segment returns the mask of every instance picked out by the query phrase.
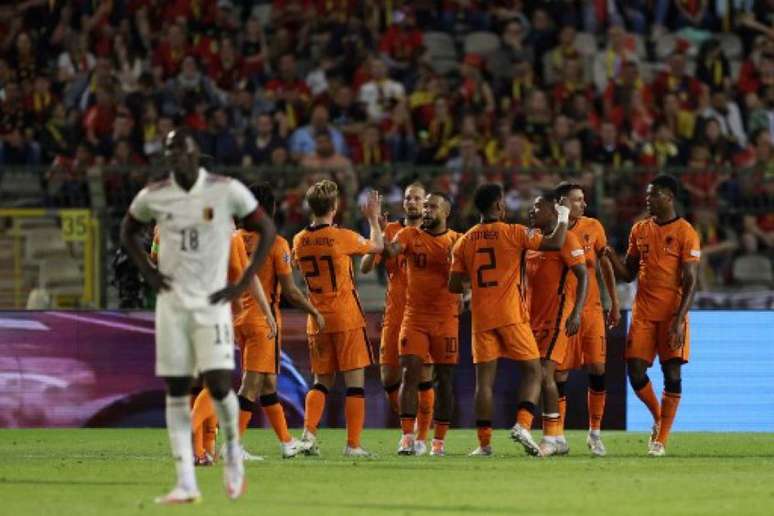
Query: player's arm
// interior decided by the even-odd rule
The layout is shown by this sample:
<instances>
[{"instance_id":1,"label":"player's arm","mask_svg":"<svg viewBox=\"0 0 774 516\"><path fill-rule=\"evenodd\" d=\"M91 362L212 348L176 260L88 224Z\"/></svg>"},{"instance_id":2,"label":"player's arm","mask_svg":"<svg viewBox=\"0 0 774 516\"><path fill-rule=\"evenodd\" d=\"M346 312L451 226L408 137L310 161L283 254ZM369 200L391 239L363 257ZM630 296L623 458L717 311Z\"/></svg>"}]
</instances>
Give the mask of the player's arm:
<instances>
[{"instance_id":1,"label":"player's arm","mask_svg":"<svg viewBox=\"0 0 774 516\"><path fill-rule=\"evenodd\" d=\"M267 337L272 340L277 334L277 324L266 295L261 283L256 276L253 276L249 287L250 293L262 311L270 328L270 331Z\"/></svg>"},{"instance_id":2,"label":"player's arm","mask_svg":"<svg viewBox=\"0 0 774 516\"><path fill-rule=\"evenodd\" d=\"M452 251L452 262L448 282L448 288L451 293L458 294L465 294L466 289L470 289L470 279L465 266L464 257L464 251L463 247L465 240L464 238L457 241Z\"/></svg>"},{"instance_id":3,"label":"player's arm","mask_svg":"<svg viewBox=\"0 0 774 516\"><path fill-rule=\"evenodd\" d=\"M563 245L567 234L569 219L569 208L557 203L556 208L558 215L558 223L551 234L543 237L538 250L543 251L557 251L561 249Z\"/></svg>"},{"instance_id":4,"label":"player's arm","mask_svg":"<svg viewBox=\"0 0 774 516\"><path fill-rule=\"evenodd\" d=\"M598 265L604 288L599 290L608 294L610 304L607 310L607 323L609 328L613 328L617 326L620 321L620 304L617 292L615 275L611 261L605 254L599 257Z\"/></svg>"},{"instance_id":5,"label":"player's arm","mask_svg":"<svg viewBox=\"0 0 774 516\"><path fill-rule=\"evenodd\" d=\"M237 283L228 285L210 296L210 302L214 304L221 302L229 302L238 296L248 288L257 270L264 262L274 241L276 234L276 227L270 218L266 216L261 207L257 207L242 220L242 226L245 230L258 233L261 237L258 242L240 279Z\"/></svg>"},{"instance_id":6,"label":"player's arm","mask_svg":"<svg viewBox=\"0 0 774 516\"><path fill-rule=\"evenodd\" d=\"M294 306L303 310L314 318L317 325L318 331L322 331L325 326L325 320L321 313L316 309L308 299L300 290L294 281L291 274L280 274L278 277L284 297Z\"/></svg>"},{"instance_id":7,"label":"player's arm","mask_svg":"<svg viewBox=\"0 0 774 516\"><path fill-rule=\"evenodd\" d=\"M606 245L604 252L604 256L608 258L613 271L615 278L627 282L631 282L636 279L639 266L639 253L630 249L627 253L623 262L612 247Z\"/></svg>"},{"instance_id":8,"label":"player's arm","mask_svg":"<svg viewBox=\"0 0 774 516\"><path fill-rule=\"evenodd\" d=\"M470 281L464 273L460 272L452 271L450 274L448 282L448 288L451 293L458 294L463 294L466 289L466 284L469 286Z\"/></svg>"},{"instance_id":9,"label":"player's arm","mask_svg":"<svg viewBox=\"0 0 774 516\"><path fill-rule=\"evenodd\" d=\"M576 291L576 300L575 305L566 322L566 332L568 336L574 335L579 331L581 320L581 314L586 301L588 283L587 270L585 264L576 264L571 267L571 271L575 276L577 280Z\"/></svg>"},{"instance_id":10,"label":"player's arm","mask_svg":"<svg viewBox=\"0 0 774 516\"><path fill-rule=\"evenodd\" d=\"M680 303L678 309L670 326L668 338L669 347L676 350L684 344L685 328L684 322L688 311L693 303L697 281L699 261L681 262L681 285L682 291Z\"/></svg>"},{"instance_id":11,"label":"player's arm","mask_svg":"<svg viewBox=\"0 0 774 516\"><path fill-rule=\"evenodd\" d=\"M147 254L143 248L141 237L144 230L145 224L134 217L131 213L127 213L122 221L120 235L122 244L125 248L131 260L135 264L146 281L155 291L164 291L170 289L170 282L171 278L161 273L150 261Z\"/></svg>"}]
</instances>

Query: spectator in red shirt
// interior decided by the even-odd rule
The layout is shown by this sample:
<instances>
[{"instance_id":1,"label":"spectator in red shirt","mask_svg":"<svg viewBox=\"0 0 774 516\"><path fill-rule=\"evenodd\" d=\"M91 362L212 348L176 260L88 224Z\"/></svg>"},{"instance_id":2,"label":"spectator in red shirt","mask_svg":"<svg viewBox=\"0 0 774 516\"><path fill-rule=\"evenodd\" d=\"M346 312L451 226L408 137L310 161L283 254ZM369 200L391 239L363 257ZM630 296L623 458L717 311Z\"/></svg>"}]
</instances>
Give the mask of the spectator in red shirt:
<instances>
[{"instance_id":1,"label":"spectator in red shirt","mask_svg":"<svg viewBox=\"0 0 774 516\"><path fill-rule=\"evenodd\" d=\"M355 164L369 166L385 164L390 162L390 153L383 141L381 132L378 125L372 123L367 125L358 142L352 149L352 160Z\"/></svg>"},{"instance_id":2,"label":"spectator in red shirt","mask_svg":"<svg viewBox=\"0 0 774 516\"><path fill-rule=\"evenodd\" d=\"M241 57L237 53L233 39L229 37L223 37L220 41L218 58L211 63L207 74L213 79L218 87L225 91L231 91L240 81L244 79L244 63Z\"/></svg>"},{"instance_id":3,"label":"spectator in red shirt","mask_svg":"<svg viewBox=\"0 0 774 516\"><path fill-rule=\"evenodd\" d=\"M83 126L86 133L86 139L94 146L100 145L100 141L110 136L113 130L113 125L116 115L116 111L115 100L112 92L106 87L101 85L97 87L96 94L96 103L88 109L83 118Z\"/></svg>"},{"instance_id":4,"label":"spectator in red shirt","mask_svg":"<svg viewBox=\"0 0 774 516\"><path fill-rule=\"evenodd\" d=\"M266 86L267 97L277 103L277 107L285 112L290 130L296 128L300 123L309 105L311 98L311 94L308 87L304 81L298 78L297 73L295 55L288 53L281 56L278 65L279 77L269 81Z\"/></svg>"},{"instance_id":5,"label":"spectator in red shirt","mask_svg":"<svg viewBox=\"0 0 774 516\"><path fill-rule=\"evenodd\" d=\"M737 86L741 94L758 93L764 84L764 70L768 84L774 84L774 40L769 39L764 36L760 36L755 39L754 46L751 53L743 63L739 73Z\"/></svg>"},{"instance_id":6,"label":"spectator in red shirt","mask_svg":"<svg viewBox=\"0 0 774 516\"><path fill-rule=\"evenodd\" d=\"M383 35L379 44L379 49L390 70L403 74L416 60L423 47L422 33L417 29L415 12L410 8L405 8L395 13L393 23Z\"/></svg>"},{"instance_id":7,"label":"spectator in red shirt","mask_svg":"<svg viewBox=\"0 0 774 516\"><path fill-rule=\"evenodd\" d=\"M593 87L585 81L583 65L579 54L574 55L565 55L562 60L563 66L560 73L560 80L553 86L553 102L555 107L561 111L571 99L574 93L579 92L584 94L591 100L593 100Z\"/></svg>"},{"instance_id":8,"label":"spectator in red shirt","mask_svg":"<svg viewBox=\"0 0 774 516\"><path fill-rule=\"evenodd\" d=\"M700 82L689 74L687 70L687 59L685 53L678 49L673 52L669 58L667 70L659 74L652 85L653 95L656 98L662 98L667 92L673 92L677 94L682 106L687 109L694 110L697 108L699 99L703 94L703 89Z\"/></svg>"},{"instance_id":9,"label":"spectator in red shirt","mask_svg":"<svg viewBox=\"0 0 774 516\"><path fill-rule=\"evenodd\" d=\"M159 79L166 80L176 75L180 72L181 66L183 61L190 51L185 30L180 24L174 23L168 27L166 32L167 36L159 45L154 52L152 60L154 75Z\"/></svg>"}]
</instances>

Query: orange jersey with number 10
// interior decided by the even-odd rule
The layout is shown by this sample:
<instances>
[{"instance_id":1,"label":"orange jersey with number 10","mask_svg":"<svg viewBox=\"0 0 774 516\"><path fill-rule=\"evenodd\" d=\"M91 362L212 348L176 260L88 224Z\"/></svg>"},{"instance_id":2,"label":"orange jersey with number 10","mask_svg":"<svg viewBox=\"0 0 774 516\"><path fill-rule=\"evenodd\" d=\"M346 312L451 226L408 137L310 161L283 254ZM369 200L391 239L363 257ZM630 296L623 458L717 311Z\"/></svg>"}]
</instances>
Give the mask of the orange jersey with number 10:
<instances>
[{"instance_id":1,"label":"orange jersey with number 10","mask_svg":"<svg viewBox=\"0 0 774 516\"><path fill-rule=\"evenodd\" d=\"M367 254L372 248L372 244L360 235L350 230L328 225L322 225L306 228L294 236L292 255L295 263L304 276L308 288L310 301L325 318L326 325L322 333L334 333L343 332L364 327L365 321L355 287L351 256ZM309 316L306 330L311 334L317 331L313 318Z\"/></svg>"},{"instance_id":2,"label":"orange jersey with number 10","mask_svg":"<svg viewBox=\"0 0 774 516\"><path fill-rule=\"evenodd\" d=\"M496 221L478 224L469 230L455 245L451 272L461 273L470 278L472 291L471 304L473 332L476 333L517 323L525 322L529 320L522 287L526 278L522 278L522 268L527 250L537 250L544 237L538 232L529 233L525 226Z\"/></svg>"},{"instance_id":3,"label":"orange jersey with number 10","mask_svg":"<svg viewBox=\"0 0 774 516\"><path fill-rule=\"evenodd\" d=\"M433 235L422 229L414 227L406 227L397 234L395 241L402 245L407 261L407 290L404 320L419 321L437 321L457 317L459 309L459 295L451 293L448 289L448 280L453 246L462 235L452 230L448 230L438 235Z\"/></svg>"}]
</instances>

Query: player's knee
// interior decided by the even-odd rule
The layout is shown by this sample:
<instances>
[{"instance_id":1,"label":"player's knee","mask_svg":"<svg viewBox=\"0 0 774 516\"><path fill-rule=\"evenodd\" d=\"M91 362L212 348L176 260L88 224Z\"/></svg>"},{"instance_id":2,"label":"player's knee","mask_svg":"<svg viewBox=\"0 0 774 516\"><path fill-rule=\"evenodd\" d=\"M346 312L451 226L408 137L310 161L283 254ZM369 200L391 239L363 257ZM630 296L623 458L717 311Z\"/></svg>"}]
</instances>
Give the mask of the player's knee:
<instances>
[{"instance_id":1,"label":"player's knee","mask_svg":"<svg viewBox=\"0 0 774 516\"><path fill-rule=\"evenodd\" d=\"M605 373L605 364L601 363L595 363L588 366L588 371L589 375L594 375L598 376L606 374Z\"/></svg>"},{"instance_id":2,"label":"player's knee","mask_svg":"<svg viewBox=\"0 0 774 516\"><path fill-rule=\"evenodd\" d=\"M559 397L566 397L566 392L567 382L565 381L557 381L556 384L557 392Z\"/></svg>"},{"instance_id":3,"label":"player's knee","mask_svg":"<svg viewBox=\"0 0 774 516\"><path fill-rule=\"evenodd\" d=\"M650 381L647 375L643 370L630 367L627 371L627 374L629 378L630 384L634 391L638 391L647 385Z\"/></svg>"},{"instance_id":4,"label":"player's knee","mask_svg":"<svg viewBox=\"0 0 774 516\"><path fill-rule=\"evenodd\" d=\"M599 392L605 391L605 378L604 374L589 374L589 386L592 391Z\"/></svg>"}]
</instances>

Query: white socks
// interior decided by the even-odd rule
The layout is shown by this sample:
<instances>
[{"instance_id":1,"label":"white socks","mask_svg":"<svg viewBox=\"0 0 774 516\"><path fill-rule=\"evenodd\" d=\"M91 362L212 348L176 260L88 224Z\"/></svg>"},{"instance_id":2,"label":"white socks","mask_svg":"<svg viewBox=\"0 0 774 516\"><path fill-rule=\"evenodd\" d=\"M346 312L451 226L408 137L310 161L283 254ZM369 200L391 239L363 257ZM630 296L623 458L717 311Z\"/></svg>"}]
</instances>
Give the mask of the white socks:
<instances>
[{"instance_id":1,"label":"white socks","mask_svg":"<svg viewBox=\"0 0 774 516\"><path fill-rule=\"evenodd\" d=\"M190 395L179 397L166 396L166 422L173 458L175 462L178 480L177 486L190 490L198 490L194 470L194 464L191 434L191 418Z\"/></svg>"},{"instance_id":2,"label":"white socks","mask_svg":"<svg viewBox=\"0 0 774 516\"><path fill-rule=\"evenodd\" d=\"M221 400L217 400L213 398L213 404L222 431L224 432L228 453L234 452L239 443L238 422L238 413L239 407L237 397L233 390L230 390L228 394Z\"/></svg>"}]
</instances>

